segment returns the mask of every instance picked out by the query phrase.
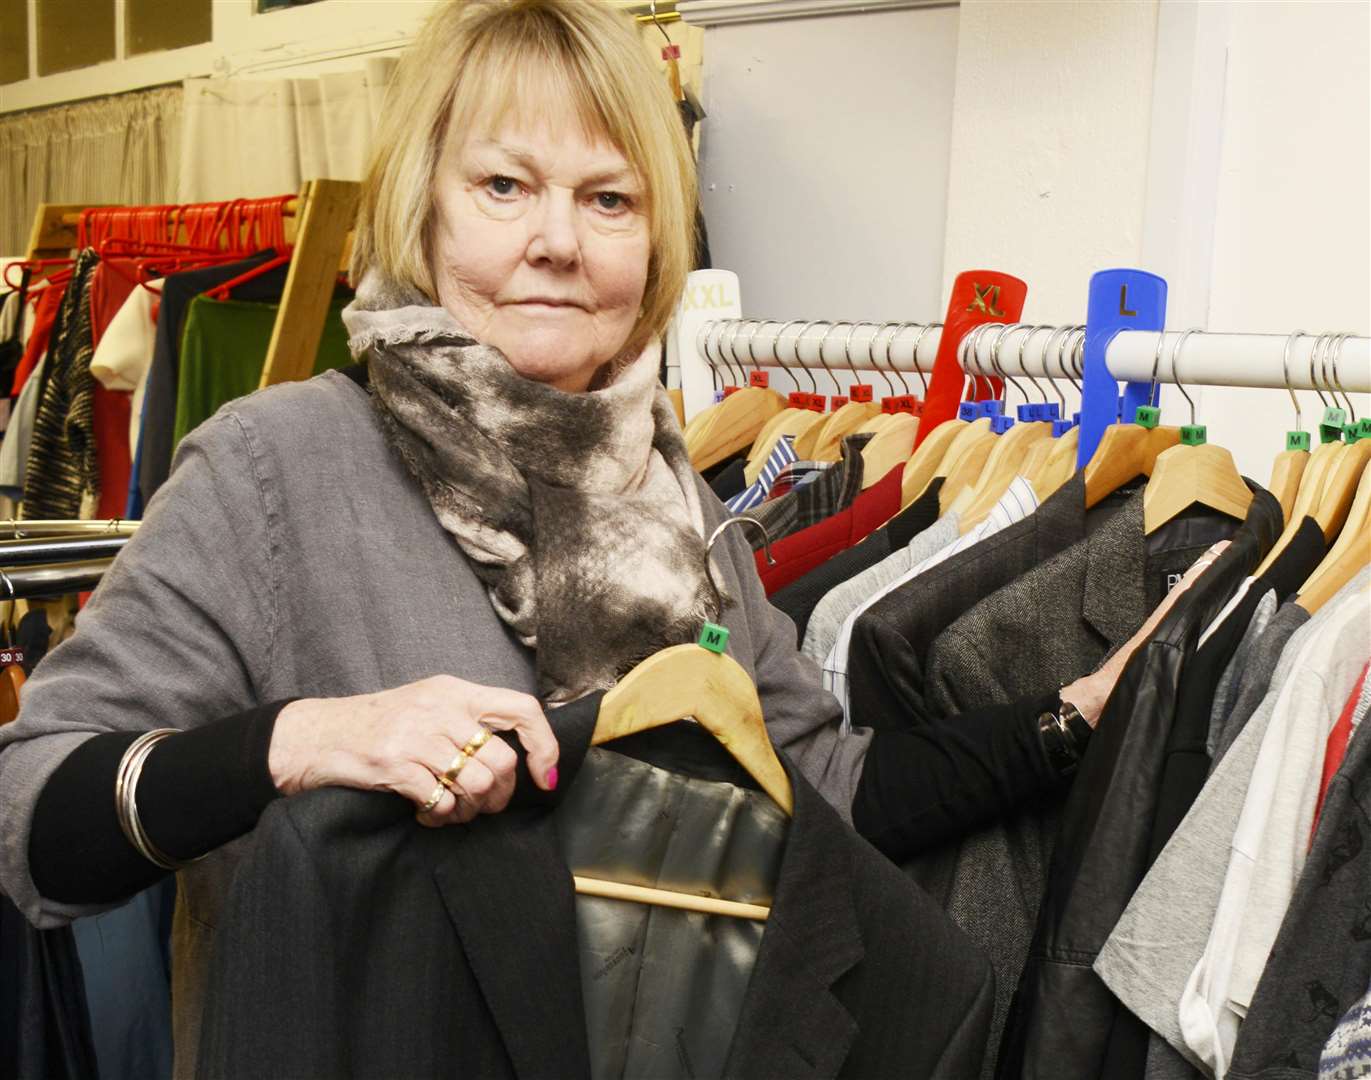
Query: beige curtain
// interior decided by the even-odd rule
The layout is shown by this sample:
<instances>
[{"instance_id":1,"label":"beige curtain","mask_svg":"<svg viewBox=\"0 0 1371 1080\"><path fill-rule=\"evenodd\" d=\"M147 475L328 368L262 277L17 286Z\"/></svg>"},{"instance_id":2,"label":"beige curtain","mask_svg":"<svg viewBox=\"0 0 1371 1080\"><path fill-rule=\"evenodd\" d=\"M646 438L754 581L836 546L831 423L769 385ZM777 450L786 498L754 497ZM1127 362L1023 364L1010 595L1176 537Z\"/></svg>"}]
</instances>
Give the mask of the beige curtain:
<instances>
[{"instance_id":1,"label":"beige curtain","mask_svg":"<svg viewBox=\"0 0 1371 1080\"><path fill-rule=\"evenodd\" d=\"M26 249L35 211L40 202L146 204L175 202L184 91L179 85L0 117L0 255L22 255Z\"/></svg>"},{"instance_id":2,"label":"beige curtain","mask_svg":"<svg viewBox=\"0 0 1371 1080\"><path fill-rule=\"evenodd\" d=\"M185 112L182 136L179 194L183 202L217 201L238 197L262 197L298 190L306 179L360 180L366 167L373 132L396 61L391 57L369 58L362 69L303 78L260 78L192 79L185 82Z\"/></svg>"}]
</instances>

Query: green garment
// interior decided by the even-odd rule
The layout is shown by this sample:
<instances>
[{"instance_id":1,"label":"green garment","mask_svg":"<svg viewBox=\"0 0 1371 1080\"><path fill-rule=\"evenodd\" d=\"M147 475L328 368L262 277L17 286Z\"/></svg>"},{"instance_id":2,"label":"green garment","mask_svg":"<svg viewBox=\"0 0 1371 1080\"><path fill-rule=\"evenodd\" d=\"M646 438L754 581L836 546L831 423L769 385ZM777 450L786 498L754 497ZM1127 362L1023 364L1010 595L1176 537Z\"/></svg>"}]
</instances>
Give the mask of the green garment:
<instances>
[{"instance_id":1,"label":"green garment","mask_svg":"<svg viewBox=\"0 0 1371 1080\"><path fill-rule=\"evenodd\" d=\"M180 355L173 447L226 403L258 389L279 305L270 303L233 300L215 300L203 294L191 300L185 318ZM338 297L331 303L312 374L351 364L341 312L347 300Z\"/></svg>"}]
</instances>

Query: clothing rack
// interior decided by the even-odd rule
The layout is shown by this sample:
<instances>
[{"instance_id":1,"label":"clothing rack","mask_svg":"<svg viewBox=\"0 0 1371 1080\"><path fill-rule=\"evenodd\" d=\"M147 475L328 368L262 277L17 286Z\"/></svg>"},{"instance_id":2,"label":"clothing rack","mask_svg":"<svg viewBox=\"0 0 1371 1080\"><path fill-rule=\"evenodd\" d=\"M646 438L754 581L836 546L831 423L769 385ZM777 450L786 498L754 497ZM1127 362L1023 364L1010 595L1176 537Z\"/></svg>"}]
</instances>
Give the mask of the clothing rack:
<instances>
[{"instance_id":1,"label":"clothing rack","mask_svg":"<svg viewBox=\"0 0 1371 1080\"><path fill-rule=\"evenodd\" d=\"M1156 382L1371 393L1371 337L1306 333L1295 335L1196 331L1188 336L1177 360L1180 332L1122 331L1109 344L1105 360L1110 374L1119 382L1150 382L1156 369ZM678 362L687 404L693 390L713 390L712 365L726 381L729 362L737 369L804 367L810 375L826 366L835 376L849 371L931 373L942 335L940 324L854 322L823 320L748 320L723 318L699 320L694 338L682 342ZM1084 327L1023 324L988 324L981 332L973 331L964 338L957 357L968 374L1080 379L1079 347Z\"/></svg>"},{"instance_id":2,"label":"clothing rack","mask_svg":"<svg viewBox=\"0 0 1371 1080\"><path fill-rule=\"evenodd\" d=\"M305 379L311 375L338 273L347 266L350 234L356 214L361 185L352 181L322 179L307 181L298 196L285 206L286 219L295 221L292 256L263 371L261 387ZM96 206L43 203L37 208L26 259L64 258L76 245L81 212Z\"/></svg>"},{"instance_id":3,"label":"clothing rack","mask_svg":"<svg viewBox=\"0 0 1371 1080\"><path fill-rule=\"evenodd\" d=\"M26 566L12 570L0 569L0 600L6 601L37 597L65 596L94 589L111 565L110 558L70 563Z\"/></svg>"}]
</instances>

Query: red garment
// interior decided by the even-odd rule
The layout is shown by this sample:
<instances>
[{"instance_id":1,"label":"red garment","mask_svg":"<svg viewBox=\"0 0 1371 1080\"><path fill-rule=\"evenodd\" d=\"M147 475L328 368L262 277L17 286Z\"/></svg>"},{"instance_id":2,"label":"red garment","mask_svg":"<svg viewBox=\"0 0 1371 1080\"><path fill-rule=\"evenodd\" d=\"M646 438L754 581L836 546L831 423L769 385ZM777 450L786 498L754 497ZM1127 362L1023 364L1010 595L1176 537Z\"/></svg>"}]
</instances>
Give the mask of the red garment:
<instances>
[{"instance_id":1,"label":"red garment","mask_svg":"<svg viewBox=\"0 0 1371 1080\"><path fill-rule=\"evenodd\" d=\"M767 565L764 549L754 552L760 578L768 596L799 578L828 559L856 544L899 512L902 489L903 462L893 468L877 483L861 493L848 508L771 545L775 565Z\"/></svg>"},{"instance_id":2,"label":"red garment","mask_svg":"<svg viewBox=\"0 0 1371 1080\"><path fill-rule=\"evenodd\" d=\"M37 301L33 315L32 331L23 356L16 370L13 385L10 392L12 397L17 397L28 378L42 357L46 354L54 322L58 313L64 291L63 287L48 286L43 289Z\"/></svg>"},{"instance_id":3,"label":"red garment","mask_svg":"<svg viewBox=\"0 0 1371 1080\"><path fill-rule=\"evenodd\" d=\"M98 346L105 330L136 285L137 264L133 260L105 258L99 263L93 273L89 288L89 300L91 307L93 339L93 345Z\"/></svg>"},{"instance_id":4,"label":"red garment","mask_svg":"<svg viewBox=\"0 0 1371 1080\"><path fill-rule=\"evenodd\" d=\"M1344 709L1329 735L1311 831L1310 841L1312 845L1328 787L1342 763L1353 730L1352 721L1368 675L1369 663L1363 670L1347 701Z\"/></svg>"}]
</instances>

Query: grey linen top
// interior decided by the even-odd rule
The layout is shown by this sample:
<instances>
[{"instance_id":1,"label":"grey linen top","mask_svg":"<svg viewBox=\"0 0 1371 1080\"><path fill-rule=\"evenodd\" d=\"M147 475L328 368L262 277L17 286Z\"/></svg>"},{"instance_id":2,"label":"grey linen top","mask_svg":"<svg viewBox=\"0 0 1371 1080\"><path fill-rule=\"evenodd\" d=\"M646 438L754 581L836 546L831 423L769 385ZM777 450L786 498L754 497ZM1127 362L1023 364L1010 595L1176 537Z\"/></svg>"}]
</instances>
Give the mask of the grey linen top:
<instances>
[{"instance_id":1,"label":"grey linen top","mask_svg":"<svg viewBox=\"0 0 1371 1080\"><path fill-rule=\"evenodd\" d=\"M271 387L230 403L180 444L169 481L79 617L77 633L50 653L26 685L19 718L0 729L0 888L39 928L56 926L104 907L57 903L39 895L30 876L27 853L33 809L47 778L70 752L95 733L188 727L284 698L343 696L375 692L441 673L534 694L534 658L499 620L471 567L383 436L365 389L331 371L304 382ZM793 623L766 602L746 536L731 528L714 548L714 560L729 601L720 620L730 631L728 651L756 682L772 740L849 823L851 803L871 734L863 729L839 736L840 706L821 686L817 666L797 652ZM219 908L243 840L225 846L181 873L177 962L202 971ZM707 532L726 517L723 506L700 480Z\"/></svg>"}]
</instances>

